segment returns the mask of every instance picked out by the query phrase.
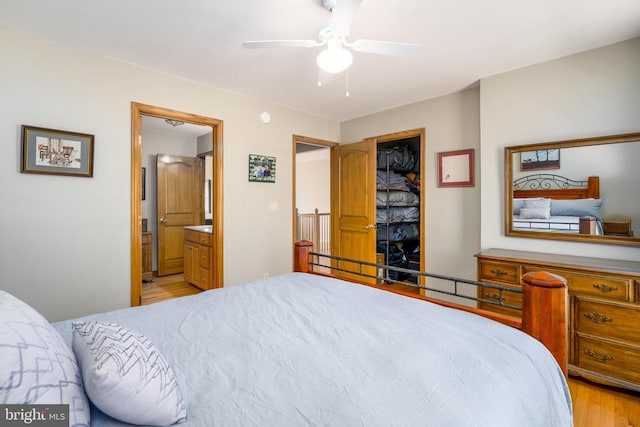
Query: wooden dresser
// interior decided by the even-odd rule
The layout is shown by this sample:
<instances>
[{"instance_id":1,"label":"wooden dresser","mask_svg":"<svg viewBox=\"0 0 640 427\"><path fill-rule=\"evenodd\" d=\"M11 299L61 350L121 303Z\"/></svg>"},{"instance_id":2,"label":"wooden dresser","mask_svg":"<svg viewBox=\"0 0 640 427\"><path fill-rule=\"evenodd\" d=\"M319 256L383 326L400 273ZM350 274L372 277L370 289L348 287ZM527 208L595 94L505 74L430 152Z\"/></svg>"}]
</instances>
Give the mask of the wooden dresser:
<instances>
[{"instance_id":1,"label":"wooden dresser","mask_svg":"<svg viewBox=\"0 0 640 427\"><path fill-rule=\"evenodd\" d=\"M522 275L527 272L543 270L563 277L567 280L570 301L569 326L569 373L581 376L602 383L640 391L640 262L627 261L498 249L490 249L476 254L479 281L520 288ZM491 300L500 300L509 305L521 306L521 294L503 291L502 295L493 288L479 288L479 297ZM481 303L482 308L505 313L518 315L520 311Z\"/></svg>"}]
</instances>

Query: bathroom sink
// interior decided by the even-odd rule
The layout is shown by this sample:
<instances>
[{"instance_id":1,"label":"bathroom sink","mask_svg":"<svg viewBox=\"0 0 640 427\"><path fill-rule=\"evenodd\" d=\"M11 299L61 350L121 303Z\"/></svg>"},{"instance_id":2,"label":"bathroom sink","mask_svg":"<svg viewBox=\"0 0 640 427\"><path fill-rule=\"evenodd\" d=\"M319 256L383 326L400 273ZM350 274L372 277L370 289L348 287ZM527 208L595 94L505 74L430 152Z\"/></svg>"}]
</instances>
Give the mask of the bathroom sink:
<instances>
[{"instance_id":1,"label":"bathroom sink","mask_svg":"<svg viewBox=\"0 0 640 427\"><path fill-rule=\"evenodd\" d=\"M194 225L190 226L185 226L185 229L188 229L200 232L207 233L211 233L212 231L212 226L210 225Z\"/></svg>"}]
</instances>

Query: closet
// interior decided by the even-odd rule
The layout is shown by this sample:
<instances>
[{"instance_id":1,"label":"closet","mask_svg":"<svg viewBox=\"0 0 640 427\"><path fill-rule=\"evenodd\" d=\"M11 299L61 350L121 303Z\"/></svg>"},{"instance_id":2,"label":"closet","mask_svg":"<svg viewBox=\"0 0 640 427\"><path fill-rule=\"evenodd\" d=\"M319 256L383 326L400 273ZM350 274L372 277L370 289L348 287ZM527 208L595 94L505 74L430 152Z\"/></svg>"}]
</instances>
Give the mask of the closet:
<instances>
[{"instance_id":1,"label":"closet","mask_svg":"<svg viewBox=\"0 0 640 427\"><path fill-rule=\"evenodd\" d=\"M424 242L424 194L420 190L420 180L424 173L424 128L368 138L363 141L339 145L333 149L331 162L332 222L331 251L334 256L364 261L373 264L381 262L408 269L425 271L425 261L420 252ZM414 274L393 272L385 279L406 282L417 282ZM378 274L375 268L363 267L364 272L371 277L370 283L379 283ZM349 278L348 270L360 267L343 263L341 276ZM412 287L405 290L419 291Z\"/></svg>"},{"instance_id":2,"label":"closet","mask_svg":"<svg viewBox=\"0 0 640 427\"><path fill-rule=\"evenodd\" d=\"M376 168L376 253L382 256L385 264L406 269L420 270L420 228L421 224L420 171L421 150L419 136L377 143ZM404 272L388 271L388 279L417 283L416 275Z\"/></svg>"}]
</instances>

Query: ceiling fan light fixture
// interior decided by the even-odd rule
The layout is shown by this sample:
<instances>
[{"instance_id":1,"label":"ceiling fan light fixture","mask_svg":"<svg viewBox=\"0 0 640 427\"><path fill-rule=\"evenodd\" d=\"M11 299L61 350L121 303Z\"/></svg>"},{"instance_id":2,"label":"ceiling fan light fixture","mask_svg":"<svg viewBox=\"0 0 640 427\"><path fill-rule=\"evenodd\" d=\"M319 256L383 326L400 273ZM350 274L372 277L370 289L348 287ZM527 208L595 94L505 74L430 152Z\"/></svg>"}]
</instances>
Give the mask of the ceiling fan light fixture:
<instances>
[{"instance_id":1,"label":"ceiling fan light fixture","mask_svg":"<svg viewBox=\"0 0 640 427\"><path fill-rule=\"evenodd\" d=\"M338 40L329 40L327 48L320 53L317 58L317 63L320 68L328 73L337 74L347 69L353 63L353 55L348 50L344 49Z\"/></svg>"}]
</instances>

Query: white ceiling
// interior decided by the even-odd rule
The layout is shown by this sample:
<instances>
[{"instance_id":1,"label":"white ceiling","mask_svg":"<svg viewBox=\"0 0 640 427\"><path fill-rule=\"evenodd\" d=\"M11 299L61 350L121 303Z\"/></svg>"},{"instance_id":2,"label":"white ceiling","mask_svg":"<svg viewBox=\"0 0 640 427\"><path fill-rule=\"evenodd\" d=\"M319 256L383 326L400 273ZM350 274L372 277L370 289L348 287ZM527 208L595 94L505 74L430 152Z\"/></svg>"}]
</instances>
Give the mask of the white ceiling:
<instances>
[{"instance_id":1,"label":"white ceiling","mask_svg":"<svg viewBox=\"0 0 640 427\"><path fill-rule=\"evenodd\" d=\"M146 67L234 92L252 95L301 111L342 121L454 92L473 85L481 78L563 56L640 36L640 0L363 0L351 27L351 40L362 38L414 43L424 46L420 56L413 58L398 58L357 52L348 74L350 98L345 96L346 74L337 75L329 85L317 88L318 71L315 60L320 48L244 49L240 44L246 40L275 39L317 39L319 29L331 16L318 0L54 0L0 0L0 24L16 31L74 48Z\"/></svg>"}]
</instances>

